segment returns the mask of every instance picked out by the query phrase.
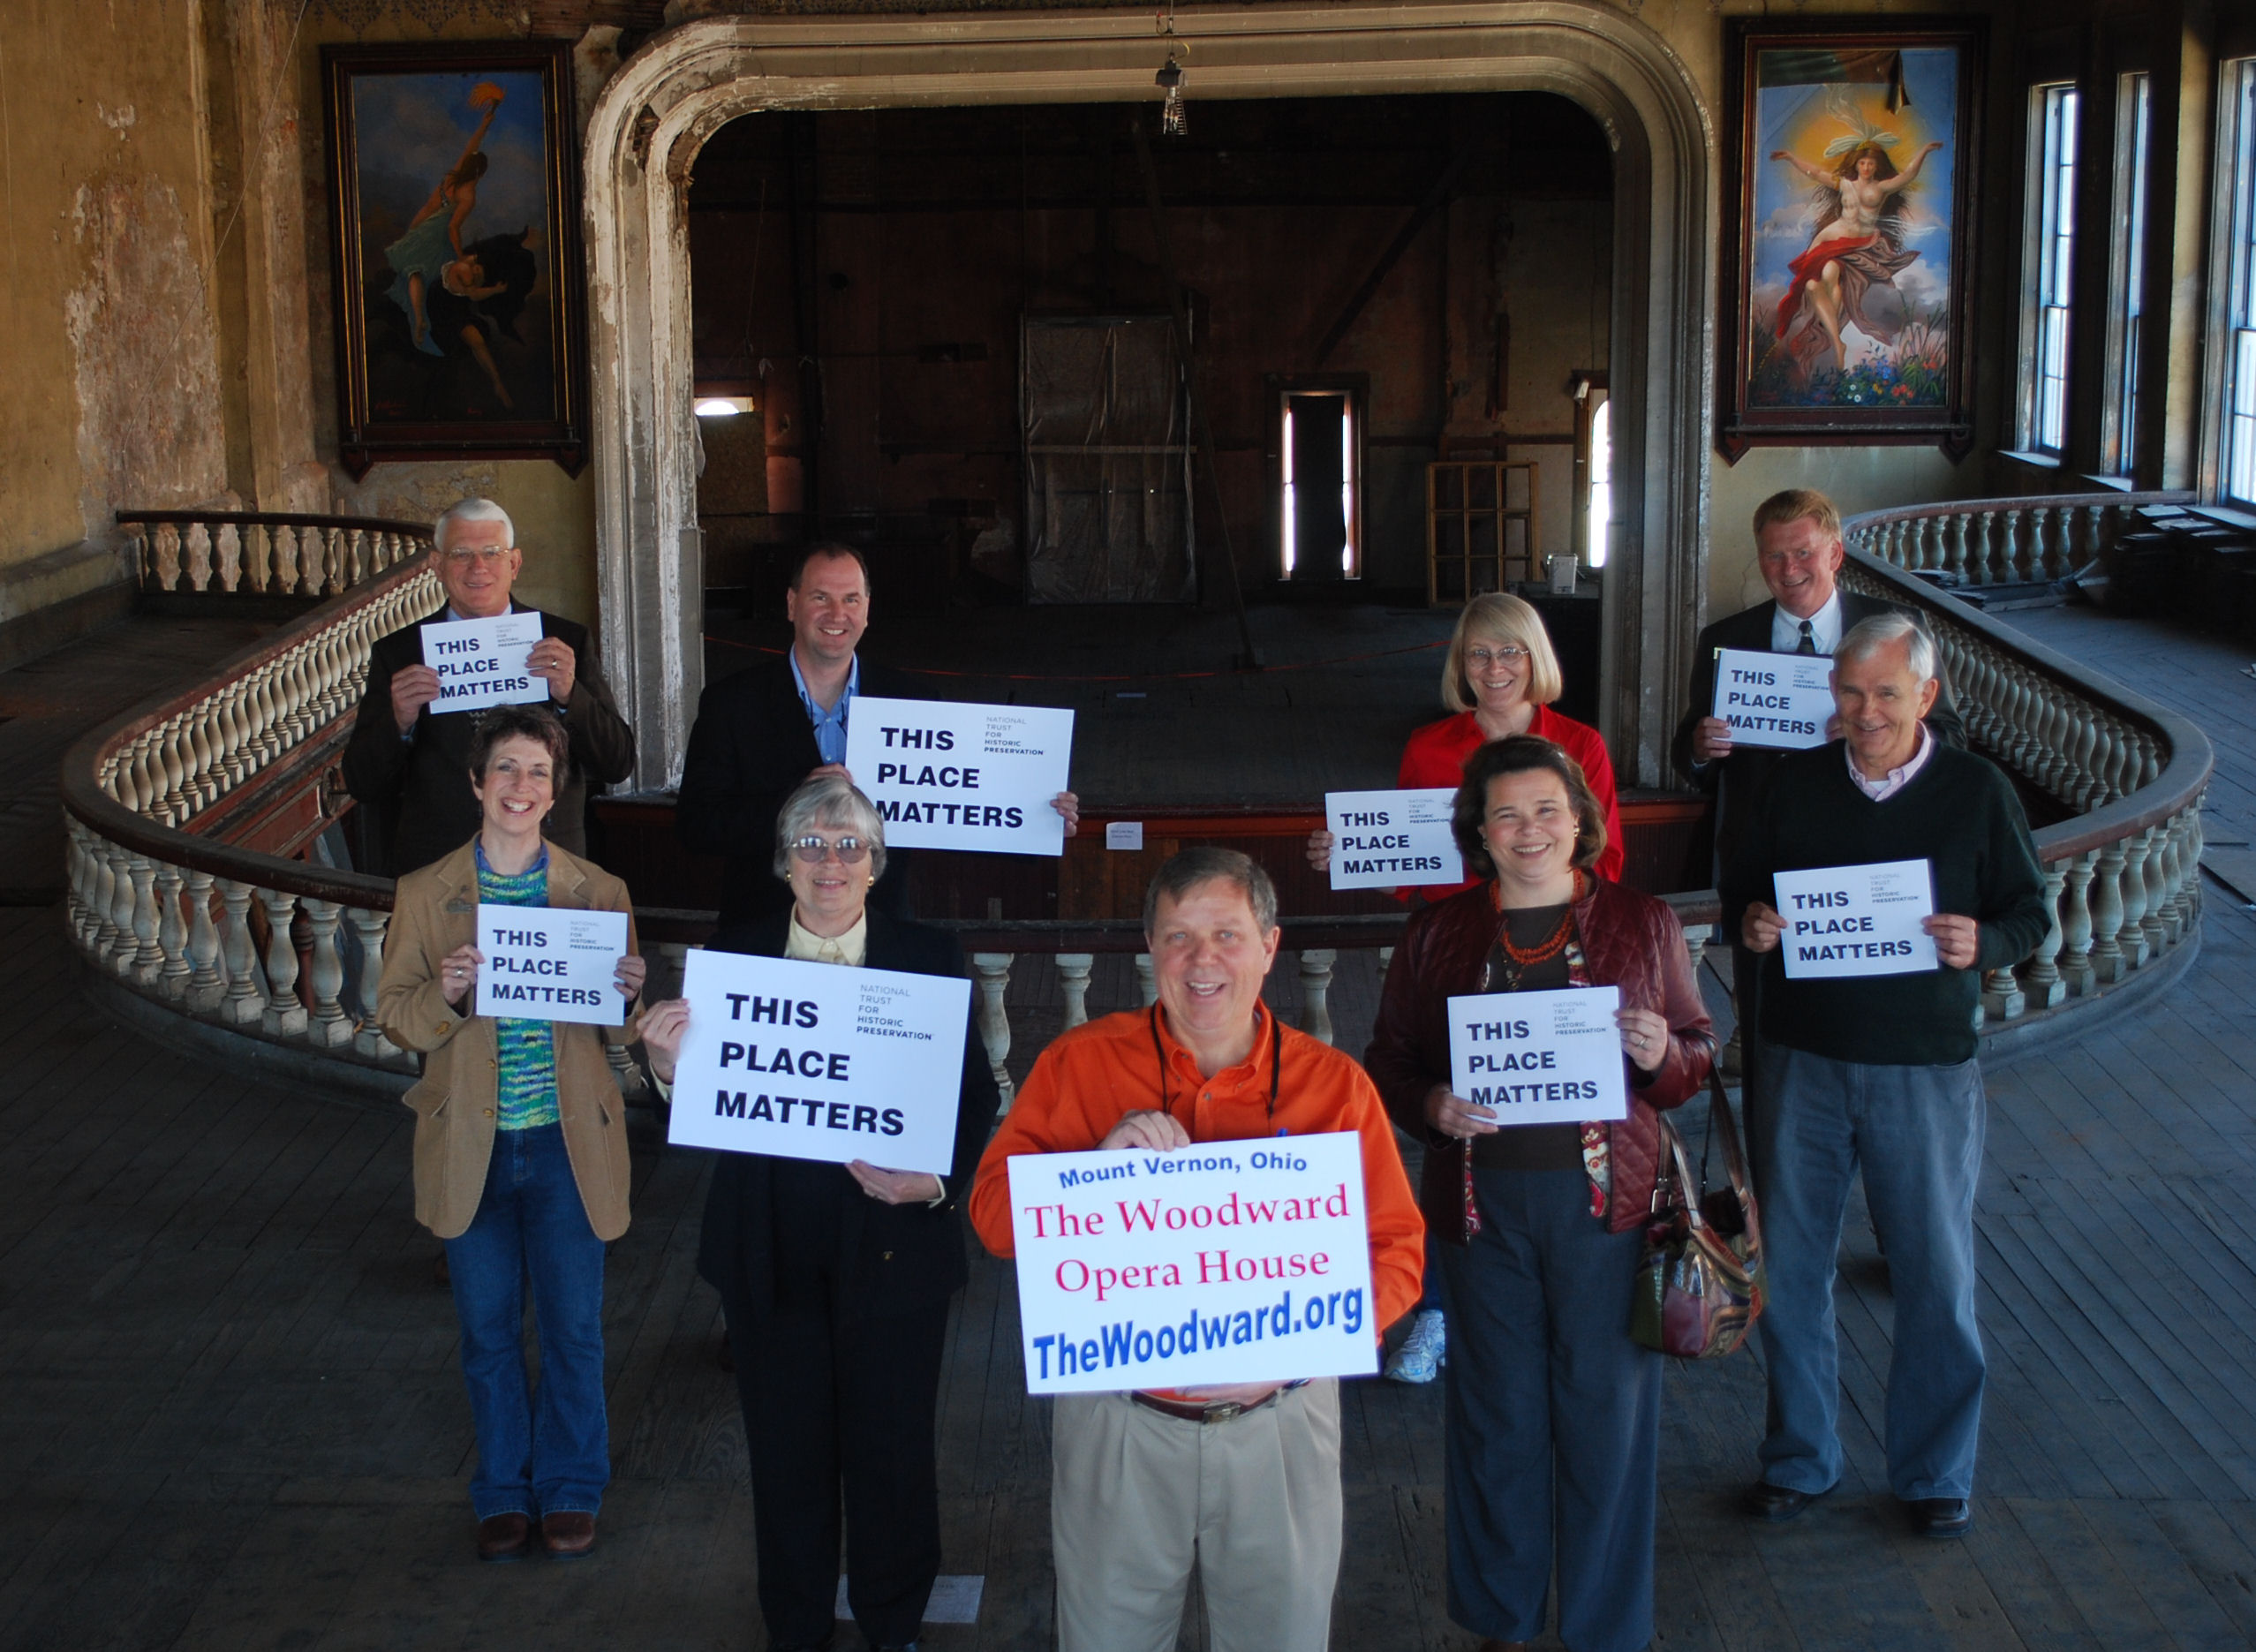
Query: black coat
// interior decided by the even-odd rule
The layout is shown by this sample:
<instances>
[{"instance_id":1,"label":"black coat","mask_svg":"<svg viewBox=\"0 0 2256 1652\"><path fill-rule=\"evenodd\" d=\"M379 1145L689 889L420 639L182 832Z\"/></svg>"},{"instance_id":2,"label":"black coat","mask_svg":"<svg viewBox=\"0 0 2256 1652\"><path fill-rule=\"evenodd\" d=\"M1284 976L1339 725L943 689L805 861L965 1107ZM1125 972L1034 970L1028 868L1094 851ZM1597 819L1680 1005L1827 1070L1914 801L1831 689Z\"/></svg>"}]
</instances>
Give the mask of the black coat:
<instances>
[{"instance_id":1,"label":"black coat","mask_svg":"<svg viewBox=\"0 0 2256 1652\"><path fill-rule=\"evenodd\" d=\"M975 988L967 1023L953 1163L940 1205L887 1204L864 1195L846 1167L734 1152L717 1153L698 1245L698 1271L736 1311L766 1312L775 1299L771 1189L775 1173L811 1172L835 1178L843 1203L834 1277L845 1282L849 1315L885 1316L944 1301L969 1279L960 1205L971 1187L1000 1105L1000 1092L977 1028ZM956 977L967 975L962 951L952 934L871 910L868 915L865 968ZM780 958L788 934L788 911L720 931L707 945L713 949Z\"/></svg>"},{"instance_id":2,"label":"black coat","mask_svg":"<svg viewBox=\"0 0 2256 1652\"><path fill-rule=\"evenodd\" d=\"M479 717L477 712L436 714L426 705L407 739L399 735L390 702L390 683L396 670L424 662L420 633L424 620L379 638L373 647L366 686L343 764L345 784L357 803L377 812L387 864L369 870L398 877L435 861L466 842L480 826L480 808L470 786L469 753ZM585 817L589 789L627 779L635 763L635 739L603 682L594 645L585 628L570 620L539 612L544 636L557 637L574 652L576 684L562 715L570 735L570 764L560 781L545 835L574 855L586 855Z\"/></svg>"},{"instance_id":3,"label":"black coat","mask_svg":"<svg viewBox=\"0 0 2256 1652\"><path fill-rule=\"evenodd\" d=\"M705 687L689 740L676 805L676 830L683 849L695 855L723 857L726 863L718 903L720 923L725 929L762 915L789 911L789 887L773 873L774 829L783 803L823 760L787 655L761 662ZM871 909L905 918L910 855L889 850L886 872L869 897ZM860 660L856 698L930 698L902 672Z\"/></svg>"},{"instance_id":4,"label":"black coat","mask_svg":"<svg viewBox=\"0 0 2256 1652\"><path fill-rule=\"evenodd\" d=\"M1777 605L1774 600L1711 623L1701 632L1694 652L1690 704L1672 739L1671 754L1677 770L1717 798L1715 831L1717 864L1728 868L1747 830L1751 811L1770 773L1788 752L1770 748L1738 747L1724 760L1696 768L1692 757L1696 723L1712 713L1717 649L1772 652L1772 626ZM1948 745L1965 747L1965 728L1945 676L1926 724L1934 735ZM1875 615L1898 611L1917 621L1918 614L1898 605L1840 588L1843 632Z\"/></svg>"}]
</instances>

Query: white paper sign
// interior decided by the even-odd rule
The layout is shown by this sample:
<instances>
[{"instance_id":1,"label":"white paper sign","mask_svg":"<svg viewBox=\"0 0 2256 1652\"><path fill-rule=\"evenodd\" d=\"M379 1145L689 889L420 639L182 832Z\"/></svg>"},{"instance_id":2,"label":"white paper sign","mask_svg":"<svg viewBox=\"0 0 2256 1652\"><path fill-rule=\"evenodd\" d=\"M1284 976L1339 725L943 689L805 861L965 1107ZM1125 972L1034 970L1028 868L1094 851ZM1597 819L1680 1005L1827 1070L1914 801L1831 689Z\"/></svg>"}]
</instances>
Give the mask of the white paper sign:
<instances>
[{"instance_id":1,"label":"white paper sign","mask_svg":"<svg viewBox=\"0 0 2256 1652\"><path fill-rule=\"evenodd\" d=\"M1712 714L1732 726L1733 746L1803 750L1827 743L1826 729L1837 709L1830 685L1831 659L1822 656L1720 649L1716 652L1716 683Z\"/></svg>"},{"instance_id":2,"label":"white paper sign","mask_svg":"<svg viewBox=\"0 0 2256 1652\"><path fill-rule=\"evenodd\" d=\"M849 714L846 766L884 817L887 846L1062 856L1065 828L1051 801L1068 788L1074 713L1057 708L902 700L856 696Z\"/></svg>"},{"instance_id":3,"label":"white paper sign","mask_svg":"<svg viewBox=\"0 0 2256 1652\"><path fill-rule=\"evenodd\" d=\"M1030 1393L1111 1391L1369 1374L1377 1365L1360 1136L1346 1132L1199 1143L1164 1154L1141 1150L1014 1156L1008 1162L1022 1339Z\"/></svg>"},{"instance_id":4,"label":"white paper sign","mask_svg":"<svg viewBox=\"0 0 2256 1652\"><path fill-rule=\"evenodd\" d=\"M880 1167L947 1175L951 1171L970 987L965 979L841 966L699 949L688 953L683 990L691 1013L675 1076L668 1140L675 1144L840 1163L860 1159Z\"/></svg>"},{"instance_id":5,"label":"white paper sign","mask_svg":"<svg viewBox=\"0 0 2256 1652\"><path fill-rule=\"evenodd\" d=\"M1787 977L1796 979L1883 975L1934 970L1940 965L1933 938L1923 931L1920 921L1935 912L1930 863L1917 860L1773 873L1777 909L1791 925L1781 942Z\"/></svg>"},{"instance_id":6,"label":"white paper sign","mask_svg":"<svg viewBox=\"0 0 2256 1652\"><path fill-rule=\"evenodd\" d=\"M513 906L480 902L477 909L477 947L485 958L476 982L475 1014L488 1016L617 1025L625 1018L626 1001L615 984L616 966L628 947L628 917L621 912Z\"/></svg>"},{"instance_id":7,"label":"white paper sign","mask_svg":"<svg viewBox=\"0 0 2256 1652\"><path fill-rule=\"evenodd\" d=\"M549 683L527 670L526 656L542 638L541 618L538 612L517 612L488 618L425 622L420 633L424 661L439 674L441 695L428 706L434 714L473 710L497 705L545 702L550 698Z\"/></svg>"},{"instance_id":8,"label":"white paper sign","mask_svg":"<svg viewBox=\"0 0 2256 1652\"><path fill-rule=\"evenodd\" d=\"M1452 997L1448 1001L1452 1090L1465 1100L1492 1108L1503 1126L1620 1120L1627 1116L1627 1082L1617 1015L1620 1001L1618 987L1603 986Z\"/></svg>"},{"instance_id":9,"label":"white paper sign","mask_svg":"<svg viewBox=\"0 0 2256 1652\"><path fill-rule=\"evenodd\" d=\"M1143 846L1143 829L1142 821L1114 821L1107 822L1105 829L1105 846L1108 850L1123 851L1140 851Z\"/></svg>"},{"instance_id":10,"label":"white paper sign","mask_svg":"<svg viewBox=\"0 0 2256 1652\"><path fill-rule=\"evenodd\" d=\"M1450 826L1456 789L1444 788L1333 792L1325 794L1327 825L1335 840L1331 866L1331 888L1339 890L1452 884L1464 881L1462 860Z\"/></svg>"}]
</instances>

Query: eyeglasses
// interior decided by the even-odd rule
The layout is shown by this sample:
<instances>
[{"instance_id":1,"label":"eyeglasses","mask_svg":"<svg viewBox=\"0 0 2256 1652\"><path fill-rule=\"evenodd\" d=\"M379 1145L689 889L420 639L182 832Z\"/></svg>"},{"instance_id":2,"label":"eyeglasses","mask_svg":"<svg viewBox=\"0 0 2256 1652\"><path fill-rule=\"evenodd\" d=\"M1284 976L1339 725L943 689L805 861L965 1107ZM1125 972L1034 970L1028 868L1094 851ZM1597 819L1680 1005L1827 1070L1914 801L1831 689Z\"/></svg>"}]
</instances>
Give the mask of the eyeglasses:
<instances>
[{"instance_id":1,"label":"eyeglasses","mask_svg":"<svg viewBox=\"0 0 2256 1652\"><path fill-rule=\"evenodd\" d=\"M1480 645L1467 649L1463 656L1467 666L1475 669L1484 668L1492 663L1498 663L1509 667L1519 665L1530 658L1529 651L1515 645L1506 645L1493 650Z\"/></svg>"},{"instance_id":2,"label":"eyeglasses","mask_svg":"<svg viewBox=\"0 0 2256 1652\"><path fill-rule=\"evenodd\" d=\"M857 838L847 836L833 841L818 835L810 834L793 841L789 847L798 861L811 865L819 864L834 851L837 859L844 865L857 865L869 856L870 848Z\"/></svg>"},{"instance_id":3,"label":"eyeglasses","mask_svg":"<svg viewBox=\"0 0 2256 1652\"><path fill-rule=\"evenodd\" d=\"M481 562L490 566L496 564L508 554L512 547L486 547L452 548L444 553L444 561L458 568L467 567L475 562Z\"/></svg>"}]
</instances>

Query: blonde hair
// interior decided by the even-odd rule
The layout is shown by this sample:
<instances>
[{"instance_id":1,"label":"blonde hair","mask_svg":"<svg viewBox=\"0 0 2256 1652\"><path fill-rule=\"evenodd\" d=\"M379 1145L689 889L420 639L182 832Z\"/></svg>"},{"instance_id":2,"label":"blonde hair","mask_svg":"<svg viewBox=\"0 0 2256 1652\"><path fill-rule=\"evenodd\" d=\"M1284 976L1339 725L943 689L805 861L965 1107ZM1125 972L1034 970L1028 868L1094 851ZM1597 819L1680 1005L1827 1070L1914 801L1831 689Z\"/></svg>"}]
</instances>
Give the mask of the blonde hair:
<instances>
[{"instance_id":1,"label":"blonde hair","mask_svg":"<svg viewBox=\"0 0 2256 1652\"><path fill-rule=\"evenodd\" d=\"M1472 710L1478 702L1467 675L1464 658L1469 639L1476 636L1516 643L1529 653L1525 698L1533 705L1548 705L1558 699L1564 691L1563 675L1543 621L1532 606L1514 595L1490 592L1471 599L1461 612L1445 657L1440 694L1445 707L1456 713Z\"/></svg>"},{"instance_id":2,"label":"blonde hair","mask_svg":"<svg viewBox=\"0 0 2256 1652\"><path fill-rule=\"evenodd\" d=\"M1761 502L1753 517L1753 532L1757 538L1766 527L1807 519L1812 521L1825 538L1838 541L1842 537L1841 521L1837 509L1825 494L1816 490L1794 488L1776 493Z\"/></svg>"}]
</instances>

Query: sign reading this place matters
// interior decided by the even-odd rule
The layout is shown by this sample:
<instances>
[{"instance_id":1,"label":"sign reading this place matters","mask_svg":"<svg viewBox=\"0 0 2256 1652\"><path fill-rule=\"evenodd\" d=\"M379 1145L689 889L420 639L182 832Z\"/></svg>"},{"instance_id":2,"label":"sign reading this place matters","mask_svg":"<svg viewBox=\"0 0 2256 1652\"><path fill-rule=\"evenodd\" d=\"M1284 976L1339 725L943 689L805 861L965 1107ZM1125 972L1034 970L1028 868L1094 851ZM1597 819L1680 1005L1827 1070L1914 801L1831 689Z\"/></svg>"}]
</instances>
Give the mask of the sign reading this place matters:
<instances>
[{"instance_id":1,"label":"sign reading this place matters","mask_svg":"<svg viewBox=\"0 0 2256 1652\"><path fill-rule=\"evenodd\" d=\"M541 616L536 612L515 612L489 618L426 622L419 631L425 663L439 675L441 695L428 708L434 713L469 711L498 705L544 702L551 697L548 683L527 670L527 656L542 637Z\"/></svg>"},{"instance_id":2,"label":"sign reading this place matters","mask_svg":"<svg viewBox=\"0 0 2256 1652\"><path fill-rule=\"evenodd\" d=\"M1014 1156L1007 1163L1028 1392L1051 1393L1273 1381L1371 1373L1377 1367L1377 1340L1370 1314L1369 1251L1360 1136L1347 1132L1204 1143L1163 1153L1140 1150Z\"/></svg>"},{"instance_id":3,"label":"sign reading this place matters","mask_svg":"<svg viewBox=\"0 0 2256 1652\"><path fill-rule=\"evenodd\" d=\"M1452 1091L1467 1101L1494 1109L1500 1126L1619 1120L1627 1116L1627 1080L1616 1014L1620 1003L1618 986L1603 986L1451 997L1448 1000Z\"/></svg>"},{"instance_id":4,"label":"sign reading this place matters","mask_svg":"<svg viewBox=\"0 0 2256 1652\"><path fill-rule=\"evenodd\" d=\"M1730 725L1734 746L1804 750L1828 743L1827 728L1837 709L1830 682L1833 661L1824 656L1720 649L1716 651L1716 684L1712 714Z\"/></svg>"},{"instance_id":5,"label":"sign reading this place matters","mask_svg":"<svg viewBox=\"0 0 2256 1652\"><path fill-rule=\"evenodd\" d=\"M628 946L628 917L622 912L502 905L482 902L477 908L477 947L484 955L476 984L475 1014L489 1016L618 1026L625 1017L626 1001L615 984L615 969Z\"/></svg>"},{"instance_id":6,"label":"sign reading this place matters","mask_svg":"<svg viewBox=\"0 0 2256 1652\"><path fill-rule=\"evenodd\" d=\"M1431 788L1327 793L1324 798L1328 828L1334 836L1330 886L1336 890L1454 884L1464 880L1462 860L1451 829L1455 788Z\"/></svg>"},{"instance_id":7,"label":"sign reading this place matters","mask_svg":"<svg viewBox=\"0 0 2256 1652\"><path fill-rule=\"evenodd\" d=\"M1934 911L1932 871L1927 859L1773 873L1777 910L1791 926L1781 939L1786 976L1792 979L1886 975L1935 970L1941 965L1933 939L1921 924Z\"/></svg>"},{"instance_id":8,"label":"sign reading this place matters","mask_svg":"<svg viewBox=\"0 0 2256 1652\"><path fill-rule=\"evenodd\" d=\"M856 696L849 714L846 766L856 786L876 804L884 820L888 848L924 848L1062 856L1065 827L1051 800L1068 788L1074 713L1058 708L902 700Z\"/></svg>"},{"instance_id":9,"label":"sign reading this place matters","mask_svg":"<svg viewBox=\"0 0 2256 1652\"><path fill-rule=\"evenodd\" d=\"M840 1163L859 1159L887 1170L951 1172L970 987L968 980L697 949L688 953L682 994L690 1004L690 1023L676 1065L668 1139L675 1144Z\"/></svg>"}]
</instances>

